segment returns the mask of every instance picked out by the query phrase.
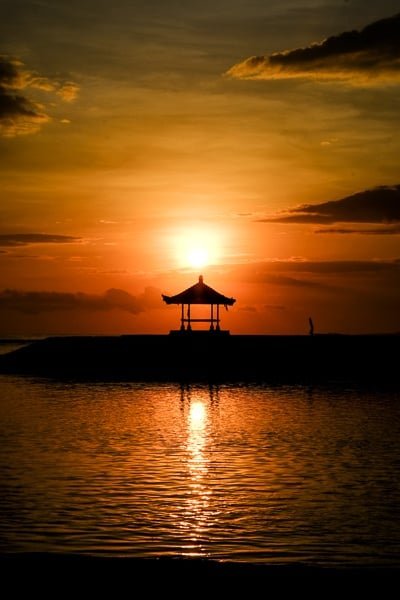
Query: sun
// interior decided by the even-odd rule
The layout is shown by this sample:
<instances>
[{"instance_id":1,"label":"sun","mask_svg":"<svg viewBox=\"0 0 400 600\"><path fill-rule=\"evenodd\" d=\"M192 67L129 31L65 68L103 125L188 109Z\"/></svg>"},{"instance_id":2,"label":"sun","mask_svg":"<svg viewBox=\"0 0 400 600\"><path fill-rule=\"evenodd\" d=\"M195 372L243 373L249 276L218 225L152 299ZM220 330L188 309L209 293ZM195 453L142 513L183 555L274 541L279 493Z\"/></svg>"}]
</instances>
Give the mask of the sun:
<instances>
[{"instance_id":1,"label":"sun","mask_svg":"<svg viewBox=\"0 0 400 600\"><path fill-rule=\"evenodd\" d=\"M197 270L217 263L221 259L222 249L222 233L211 226L189 226L188 228L177 230L173 236L173 249L176 261L180 268Z\"/></svg>"},{"instance_id":2,"label":"sun","mask_svg":"<svg viewBox=\"0 0 400 600\"><path fill-rule=\"evenodd\" d=\"M205 247L201 247L197 246L198 247L189 248L187 252L187 261L190 267L195 268L201 268L209 264L209 255L208 251Z\"/></svg>"}]
</instances>

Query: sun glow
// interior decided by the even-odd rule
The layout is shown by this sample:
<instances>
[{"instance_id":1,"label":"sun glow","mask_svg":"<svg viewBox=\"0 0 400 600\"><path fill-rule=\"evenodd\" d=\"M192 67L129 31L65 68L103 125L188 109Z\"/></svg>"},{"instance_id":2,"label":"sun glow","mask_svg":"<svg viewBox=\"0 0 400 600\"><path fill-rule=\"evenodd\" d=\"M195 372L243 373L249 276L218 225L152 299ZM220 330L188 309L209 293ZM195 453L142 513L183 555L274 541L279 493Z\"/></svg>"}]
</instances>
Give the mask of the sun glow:
<instances>
[{"instance_id":1,"label":"sun glow","mask_svg":"<svg viewBox=\"0 0 400 600\"><path fill-rule=\"evenodd\" d=\"M218 232L211 227L194 228L190 227L182 231L177 232L173 237L174 254L178 263L181 268L199 269L211 264L215 264L222 258L222 237L221 232Z\"/></svg>"},{"instance_id":2,"label":"sun glow","mask_svg":"<svg viewBox=\"0 0 400 600\"><path fill-rule=\"evenodd\" d=\"M196 247L189 250L187 255L187 259L190 266L194 268L201 268L209 263L209 258L207 249L203 247Z\"/></svg>"}]
</instances>

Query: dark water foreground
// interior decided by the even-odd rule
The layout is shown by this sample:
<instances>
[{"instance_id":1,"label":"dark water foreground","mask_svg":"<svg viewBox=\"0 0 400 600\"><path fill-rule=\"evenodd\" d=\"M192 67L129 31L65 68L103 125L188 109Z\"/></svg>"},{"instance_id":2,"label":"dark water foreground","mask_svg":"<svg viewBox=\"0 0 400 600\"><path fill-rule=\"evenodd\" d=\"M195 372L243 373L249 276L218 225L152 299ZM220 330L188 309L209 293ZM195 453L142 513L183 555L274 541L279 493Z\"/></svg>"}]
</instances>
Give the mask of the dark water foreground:
<instances>
[{"instance_id":1,"label":"dark water foreground","mask_svg":"<svg viewBox=\"0 0 400 600\"><path fill-rule=\"evenodd\" d=\"M303 336L258 336L213 334L198 332L184 335L138 335L114 337L57 337L40 340L9 354L0 357L0 372L45 376L104 379L122 379L136 381L245 381L312 382L336 380L374 382L398 384L398 357L400 353L400 335L329 335Z\"/></svg>"},{"instance_id":2,"label":"dark water foreground","mask_svg":"<svg viewBox=\"0 0 400 600\"><path fill-rule=\"evenodd\" d=\"M130 587L145 583L147 592L153 589L165 591L165 585L173 584L176 592L188 586L194 588L191 593L197 593L207 581L220 579L225 581L232 580L236 582L245 580L247 593L252 589L248 587L251 580L257 586L261 584L268 587L257 588L258 592L263 594L291 589L294 584L307 584L308 590L323 593L325 597L331 597L329 593L338 590L349 593L348 584L357 585L357 591L389 593L390 587L400 582L400 570L393 568L320 568L302 565L280 566L226 562L203 559L140 559L87 557L79 555L47 554L28 554L0 555L0 569L13 580L13 589L18 590L19 585L24 588L26 583L31 590L38 583L40 588L48 581L48 587L53 589L53 581L62 579L64 591L70 587L85 588L88 581L92 592L98 589L104 593L109 586L115 593L120 587L126 590ZM24 574L24 578L16 580L14 575L18 572Z\"/></svg>"}]
</instances>

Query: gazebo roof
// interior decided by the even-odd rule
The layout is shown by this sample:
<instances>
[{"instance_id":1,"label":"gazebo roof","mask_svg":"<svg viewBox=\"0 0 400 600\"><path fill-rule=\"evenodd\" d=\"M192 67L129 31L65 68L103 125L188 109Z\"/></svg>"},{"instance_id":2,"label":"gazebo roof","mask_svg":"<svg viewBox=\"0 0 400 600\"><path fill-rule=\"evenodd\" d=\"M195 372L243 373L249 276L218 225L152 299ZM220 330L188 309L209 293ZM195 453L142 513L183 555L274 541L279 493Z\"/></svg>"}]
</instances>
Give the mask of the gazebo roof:
<instances>
[{"instance_id":1,"label":"gazebo roof","mask_svg":"<svg viewBox=\"0 0 400 600\"><path fill-rule=\"evenodd\" d=\"M200 304L232 306L236 300L233 298L229 298L219 293L204 283L201 275L197 283L180 293L174 296L170 296L162 295L163 300L168 304Z\"/></svg>"}]
</instances>

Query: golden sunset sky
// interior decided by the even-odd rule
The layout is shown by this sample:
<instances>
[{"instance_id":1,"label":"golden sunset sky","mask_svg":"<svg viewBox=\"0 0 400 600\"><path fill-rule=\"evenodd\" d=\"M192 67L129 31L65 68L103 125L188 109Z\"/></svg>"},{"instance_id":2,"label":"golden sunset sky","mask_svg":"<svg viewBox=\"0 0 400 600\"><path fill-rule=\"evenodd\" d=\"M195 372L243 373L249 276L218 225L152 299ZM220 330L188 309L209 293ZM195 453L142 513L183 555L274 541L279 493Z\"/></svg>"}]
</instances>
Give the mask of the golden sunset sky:
<instances>
[{"instance_id":1,"label":"golden sunset sky","mask_svg":"<svg viewBox=\"0 0 400 600\"><path fill-rule=\"evenodd\" d=\"M308 316L313 316L316 332L371 332L400 331L400 30L399 3L391 0L225 0L203 1L127 0L0 0L0 336L82 333L163 333L178 325L179 309L163 305L160 293L175 294L195 283L202 272L206 283L222 293L237 298L235 306L223 315L222 325L235 333L308 333Z\"/></svg>"}]
</instances>

